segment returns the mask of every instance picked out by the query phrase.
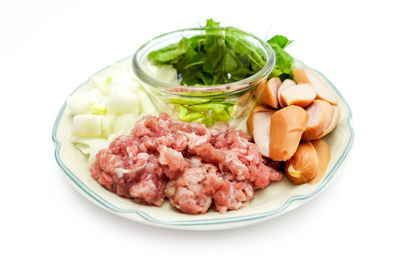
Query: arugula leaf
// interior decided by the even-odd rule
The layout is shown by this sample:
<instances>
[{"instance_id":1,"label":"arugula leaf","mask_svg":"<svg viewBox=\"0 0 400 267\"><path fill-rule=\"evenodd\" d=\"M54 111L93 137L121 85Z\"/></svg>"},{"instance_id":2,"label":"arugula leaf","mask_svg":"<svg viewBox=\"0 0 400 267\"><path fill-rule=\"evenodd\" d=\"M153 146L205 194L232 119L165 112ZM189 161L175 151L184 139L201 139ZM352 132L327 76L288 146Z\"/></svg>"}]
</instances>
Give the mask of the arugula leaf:
<instances>
[{"instance_id":1,"label":"arugula leaf","mask_svg":"<svg viewBox=\"0 0 400 267\"><path fill-rule=\"evenodd\" d=\"M214 85L223 84L240 80L252 75L260 70L265 64L266 58L261 50L245 39L245 32L233 27L228 27L219 29L214 27L220 27L220 23L208 18L205 27L205 34L196 35L190 38L182 38L180 42L149 53L148 58L156 64L171 64L177 69L182 85Z\"/></svg>"},{"instance_id":2,"label":"arugula leaf","mask_svg":"<svg viewBox=\"0 0 400 267\"><path fill-rule=\"evenodd\" d=\"M199 86L224 84L244 79L258 72L265 64L267 59L261 48L257 47L245 38L245 32L235 27L220 28L220 23L208 18L204 29L206 34L201 34L188 38L183 38L178 42L149 53L148 57L154 64L170 64L177 70L182 85ZM228 97L217 96L226 92L219 91L217 92L188 92L176 93L186 96L192 96L191 98L177 97L169 99L170 103L178 105L178 118L183 121L200 122L210 126L217 121L228 121L232 119L237 109L237 101L227 100ZM280 77L282 80L292 76L292 71L294 67L294 59L284 50L292 41L281 35L276 35L267 41L274 51L276 56L276 64L269 77Z\"/></svg>"},{"instance_id":3,"label":"arugula leaf","mask_svg":"<svg viewBox=\"0 0 400 267\"><path fill-rule=\"evenodd\" d=\"M285 49L289 44L293 42L292 40L288 40L288 38L284 36L280 35L276 35L271 38L271 39L267 41L270 44L275 44L279 46L280 48Z\"/></svg>"},{"instance_id":4,"label":"arugula leaf","mask_svg":"<svg viewBox=\"0 0 400 267\"><path fill-rule=\"evenodd\" d=\"M207 18L205 27L220 27L220 22L217 22L212 19L208 19ZM209 29L208 31L210 31Z\"/></svg>"},{"instance_id":5,"label":"arugula leaf","mask_svg":"<svg viewBox=\"0 0 400 267\"><path fill-rule=\"evenodd\" d=\"M294 67L294 61L293 57L288 54L284 49L292 42L285 37L281 35L276 35L267 41L273 49L275 53L276 57L276 62L275 66L273 70L269 76L269 78L275 77L279 77L283 80L288 77L292 77L292 71Z\"/></svg>"},{"instance_id":6,"label":"arugula leaf","mask_svg":"<svg viewBox=\"0 0 400 267\"><path fill-rule=\"evenodd\" d=\"M153 61L162 64L169 64L177 60L180 56L184 55L187 51L188 43L186 38L182 38L180 42L175 44L171 44L165 47L155 51L153 51L148 54L148 58Z\"/></svg>"}]
</instances>

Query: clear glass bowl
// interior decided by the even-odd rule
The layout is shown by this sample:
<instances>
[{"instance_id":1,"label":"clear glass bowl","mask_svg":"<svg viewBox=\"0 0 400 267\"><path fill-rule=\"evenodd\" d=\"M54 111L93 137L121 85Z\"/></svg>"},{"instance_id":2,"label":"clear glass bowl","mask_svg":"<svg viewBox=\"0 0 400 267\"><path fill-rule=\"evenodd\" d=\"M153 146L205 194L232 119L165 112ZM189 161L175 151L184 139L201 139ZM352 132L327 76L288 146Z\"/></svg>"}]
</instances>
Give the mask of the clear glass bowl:
<instances>
[{"instance_id":1,"label":"clear glass bowl","mask_svg":"<svg viewBox=\"0 0 400 267\"><path fill-rule=\"evenodd\" d=\"M143 64L147 61L147 57L149 53L174 43L178 43L183 37L188 38L199 35L205 35L214 34L205 31L205 28L190 28L170 32L156 37L142 45L135 53L133 59L133 71L142 84L158 112L165 112L176 118L182 119L182 113L198 114L199 112L208 116L213 112L219 112L219 110L211 109L208 110L206 105L201 106L201 110L197 109L193 105L188 111L182 103L202 103L214 98L216 102L228 103L223 111L221 107L221 116L213 116L211 120L202 121L202 117L198 121L211 125L215 122L222 121L229 121L231 126L237 126L246 118L256 102L256 92L259 85L266 79L273 69L275 64L275 55L273 49L266 43L252 34L240 32L240 37L255 46L266 58L266 63L258 72L244 79L237 81L225 84L210 86L187 86L176 83L169 83L160 80L148 73ZM225 31L228 28L219 27L215 28L206 28L221 31L228 37L231 31Z\"/></svg>"}]
</instances>

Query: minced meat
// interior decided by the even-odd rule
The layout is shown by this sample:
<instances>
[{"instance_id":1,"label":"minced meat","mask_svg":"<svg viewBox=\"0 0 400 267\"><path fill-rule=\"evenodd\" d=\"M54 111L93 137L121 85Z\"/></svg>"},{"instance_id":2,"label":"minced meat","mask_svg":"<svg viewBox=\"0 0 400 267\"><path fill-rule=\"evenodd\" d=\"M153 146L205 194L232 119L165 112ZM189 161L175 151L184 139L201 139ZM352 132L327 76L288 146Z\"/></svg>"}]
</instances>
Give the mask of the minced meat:
<instances>
[{"instance_id":1,"label":"minced meat","mask_svg":"<svg viewBox=\"0 0 400 267\"><path fill-rule=\"evenodd\" d=\"M108 148L97 152L96 160L90 167L92 177L109 190L121 196L131 198L140 203L159 206L168 198L172 206L185 213L192 214L203 214L212 206L221 213L246 206L254 198L254 190L264 188L272 182L282 180L282 173L275 168L276 164L265 163L256 145L250 141L250 137L243 132L225 127L219 129L213 128L209 129L198 123L190 123L172 120L167 114L162 113L158 117L146 116L137 122L129 136L120 136L113 141Z\"/></svg>"}]
</instances>

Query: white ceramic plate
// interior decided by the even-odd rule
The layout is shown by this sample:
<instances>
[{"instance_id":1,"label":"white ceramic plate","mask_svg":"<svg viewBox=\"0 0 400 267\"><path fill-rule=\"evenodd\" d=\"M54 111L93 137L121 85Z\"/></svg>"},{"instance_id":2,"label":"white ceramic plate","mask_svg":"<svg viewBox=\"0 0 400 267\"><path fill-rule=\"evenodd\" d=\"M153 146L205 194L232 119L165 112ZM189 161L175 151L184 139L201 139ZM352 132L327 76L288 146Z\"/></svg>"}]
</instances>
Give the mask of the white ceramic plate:
<instances>
[{"instance_id":1,"label":"white ceramic plate","mask_svg":"<svg viewBox=\"0 0 400 267\"><path fill-rule=\"evenodd\" d=\"M352 146L354 135L351 124L352 116L350 108L337 89L323 75L318 73L324 78L338 98L341 112L340 119L336 128L332 133L324 138L329 143L331 150L331 159L325 177L318 183L314 185L305 184L298 186L293 185L286 177L280 182L272 184L263 190L258 191L250 205L242 209L221 214L212 210L203 215L189 215L181 213L172 208L166 200L162 207L145 206L136 203L130 199L123 198L106 190L91 177L87 160L83 154L71 143L71 131L72 117L64 103L55 122L52 136L55 146L55 156L57 162L75 189L88 199L97 205L113 213L131 220L156 226L188 230L213 230L239 227L267 220L292 210L310 200L320 193L333 179L345 160ZM73 94L90 88L89 80L75 90ZM128 66L130 57L113 64L113 67L120 65ZM296 62L298 67L306 67L303 63ZM110 66L100 71L106 71Z\"/></svg>"}]
</instances>

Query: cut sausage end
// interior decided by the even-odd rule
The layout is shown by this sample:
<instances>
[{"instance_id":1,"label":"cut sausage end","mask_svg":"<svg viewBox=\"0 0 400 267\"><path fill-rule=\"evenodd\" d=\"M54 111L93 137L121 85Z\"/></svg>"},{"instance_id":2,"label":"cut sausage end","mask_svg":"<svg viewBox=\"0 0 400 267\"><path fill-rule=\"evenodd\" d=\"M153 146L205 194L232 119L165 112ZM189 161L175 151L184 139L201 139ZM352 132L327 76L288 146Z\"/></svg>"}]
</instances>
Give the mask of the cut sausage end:
<instances>
[{"instance_id":1,"label":"cut sausage end","mask_svg":"<svg viewBox=\"0 0 400 267\"><path fill-rule=\"evenodd\" d=\"M259 112L255 113L253 118L254 120L253 133L253 137L254 141L259 149L261 154L266 157L270 157L270 127L271 117L274 112L272 111L262 111L264 112Z\"/></svg>"},{"instance_id":2,"label":"cut sausage end","mask_svg":"<svg viewBox=\"0 0 400 267\"><path fill-rule=\"evenodd\" d=\"M298 106L293 105L284 108L275 112L271 117L270 132L270 159L277 161L285 161L292 157L293 154L295 153L300 142L301 136L305 128L307 121L308 116L306 111L302 108Z\"/></svg>"},{"instance_id":3,"label":"cut sausage end","mask_svg":"<svg viewBox=\"0 0 400 267\"><path fill-rule=\"evenodd\" d=\"M313 140L321 138L321 137L328 128L331 122L333 110L333 107L328 102L321 100L314 100L312 104L308 106L306 110L308 115L308 119L305 131L303 132L302 139L305 140Z\"/></svg>"},{"instance_id":4,"label":"cut sausage end","mask_svg":"<svg viewBox=\"0 0 400 267\"><path fill-rule=\"evenodd\" d=\"M281 93L286 89L290 87L295 86L296 84L293 80L289 79L285 79L282 83L278 90L277 96L278 100L278 102L279 106L283 108L283 107L287 106L287 105L281 97Z\"/></svg>"},{"instance_id":5,"label":"cut sausage end","mask_svg":"<svg viewBox=\"0 0 400 267\"><path fill-rule=\"evenodd\" d=\"M322 135L320 138L327 135L333 131L337 125L338 122L340 117L340 110L338 106L332 106L333 109L331 121L327 129Z\"/></svg>"},{"instance_id":6,"label":"cut sausage end","mask_svg":"<svg viewBox=\"0 0 400 267\"><path fill-rule=\"evenodd\" d=\"M249 133L252 137L254 139L253 133L254 125L254 115L259 112L268 112L272 111L273 112L274 110L267 108L264 106L256 106L251 112L246 122L246 125Z\"/></svg>"},{"instance_id":7,"label":"cut sausage end","mask_svg":"<svg viewBox=\"0 0 400 267\"><path fill-rule=\"evenodd\" d=\"M278 77L274 77L267 81L260 96L258 103L260 104L264 104L276 109L277 107L278 109L278 90L282 83L280 79Z\"/></svg>"},{"instance_id":8,"label":"cut sausage end","mask_svg":"<svg viewBox=\"0 0 400 267\"><path fill-rule=\"evenodd\" d=\"M318 169L318 156L316 151L314 147L310 141L304 141L300 143L296 152L285 164L285 171L289 179L295 184L301 184L306 183L312 180L316 176Z\"/></svg>"},{"instance_id":9,"label":"cut sausage end","mask_svg":"<svg viewBox=\"0 0 400 267\"><path fill-rule=\"evenodd\" d=\"M309 69L294 69L293 72L294 78L297 84L298 83L311 83L315 88L317 94L317 98L328 102L331 104L336 105L337 103L337 98L334 93L333 93L331 88L323 78L317 73L316 72Z\"/></svg>"},{"instance_id":10,"label":"cut sausage end","mask_svg":"<svg viewBox=\"0 0 400 267\"><path fill-rule=\"evenodd\" d=\"M286 105L297 105L302 107L306 107L312 103L312 102L316 97L316 91L313 85L309 83L305 83L289 87L281 91L280 96L281 101L282 99L282 103L286 103Z\"/></svg>"},{"instance_id":11,"label":"cut sausage end","mask_svg":"<svg viewBox=\"0 0 400 267\"><path fill-rule=\"evenodd\" d=\"M328 143L322 139L318 139L311 142L315 149L318 157L318 167L317 172L315 178L310 181L309 183L311 184L315 184L319 182L324 176L328 166L330 159L330 149Z\"/></svg>"}]
</instances>

